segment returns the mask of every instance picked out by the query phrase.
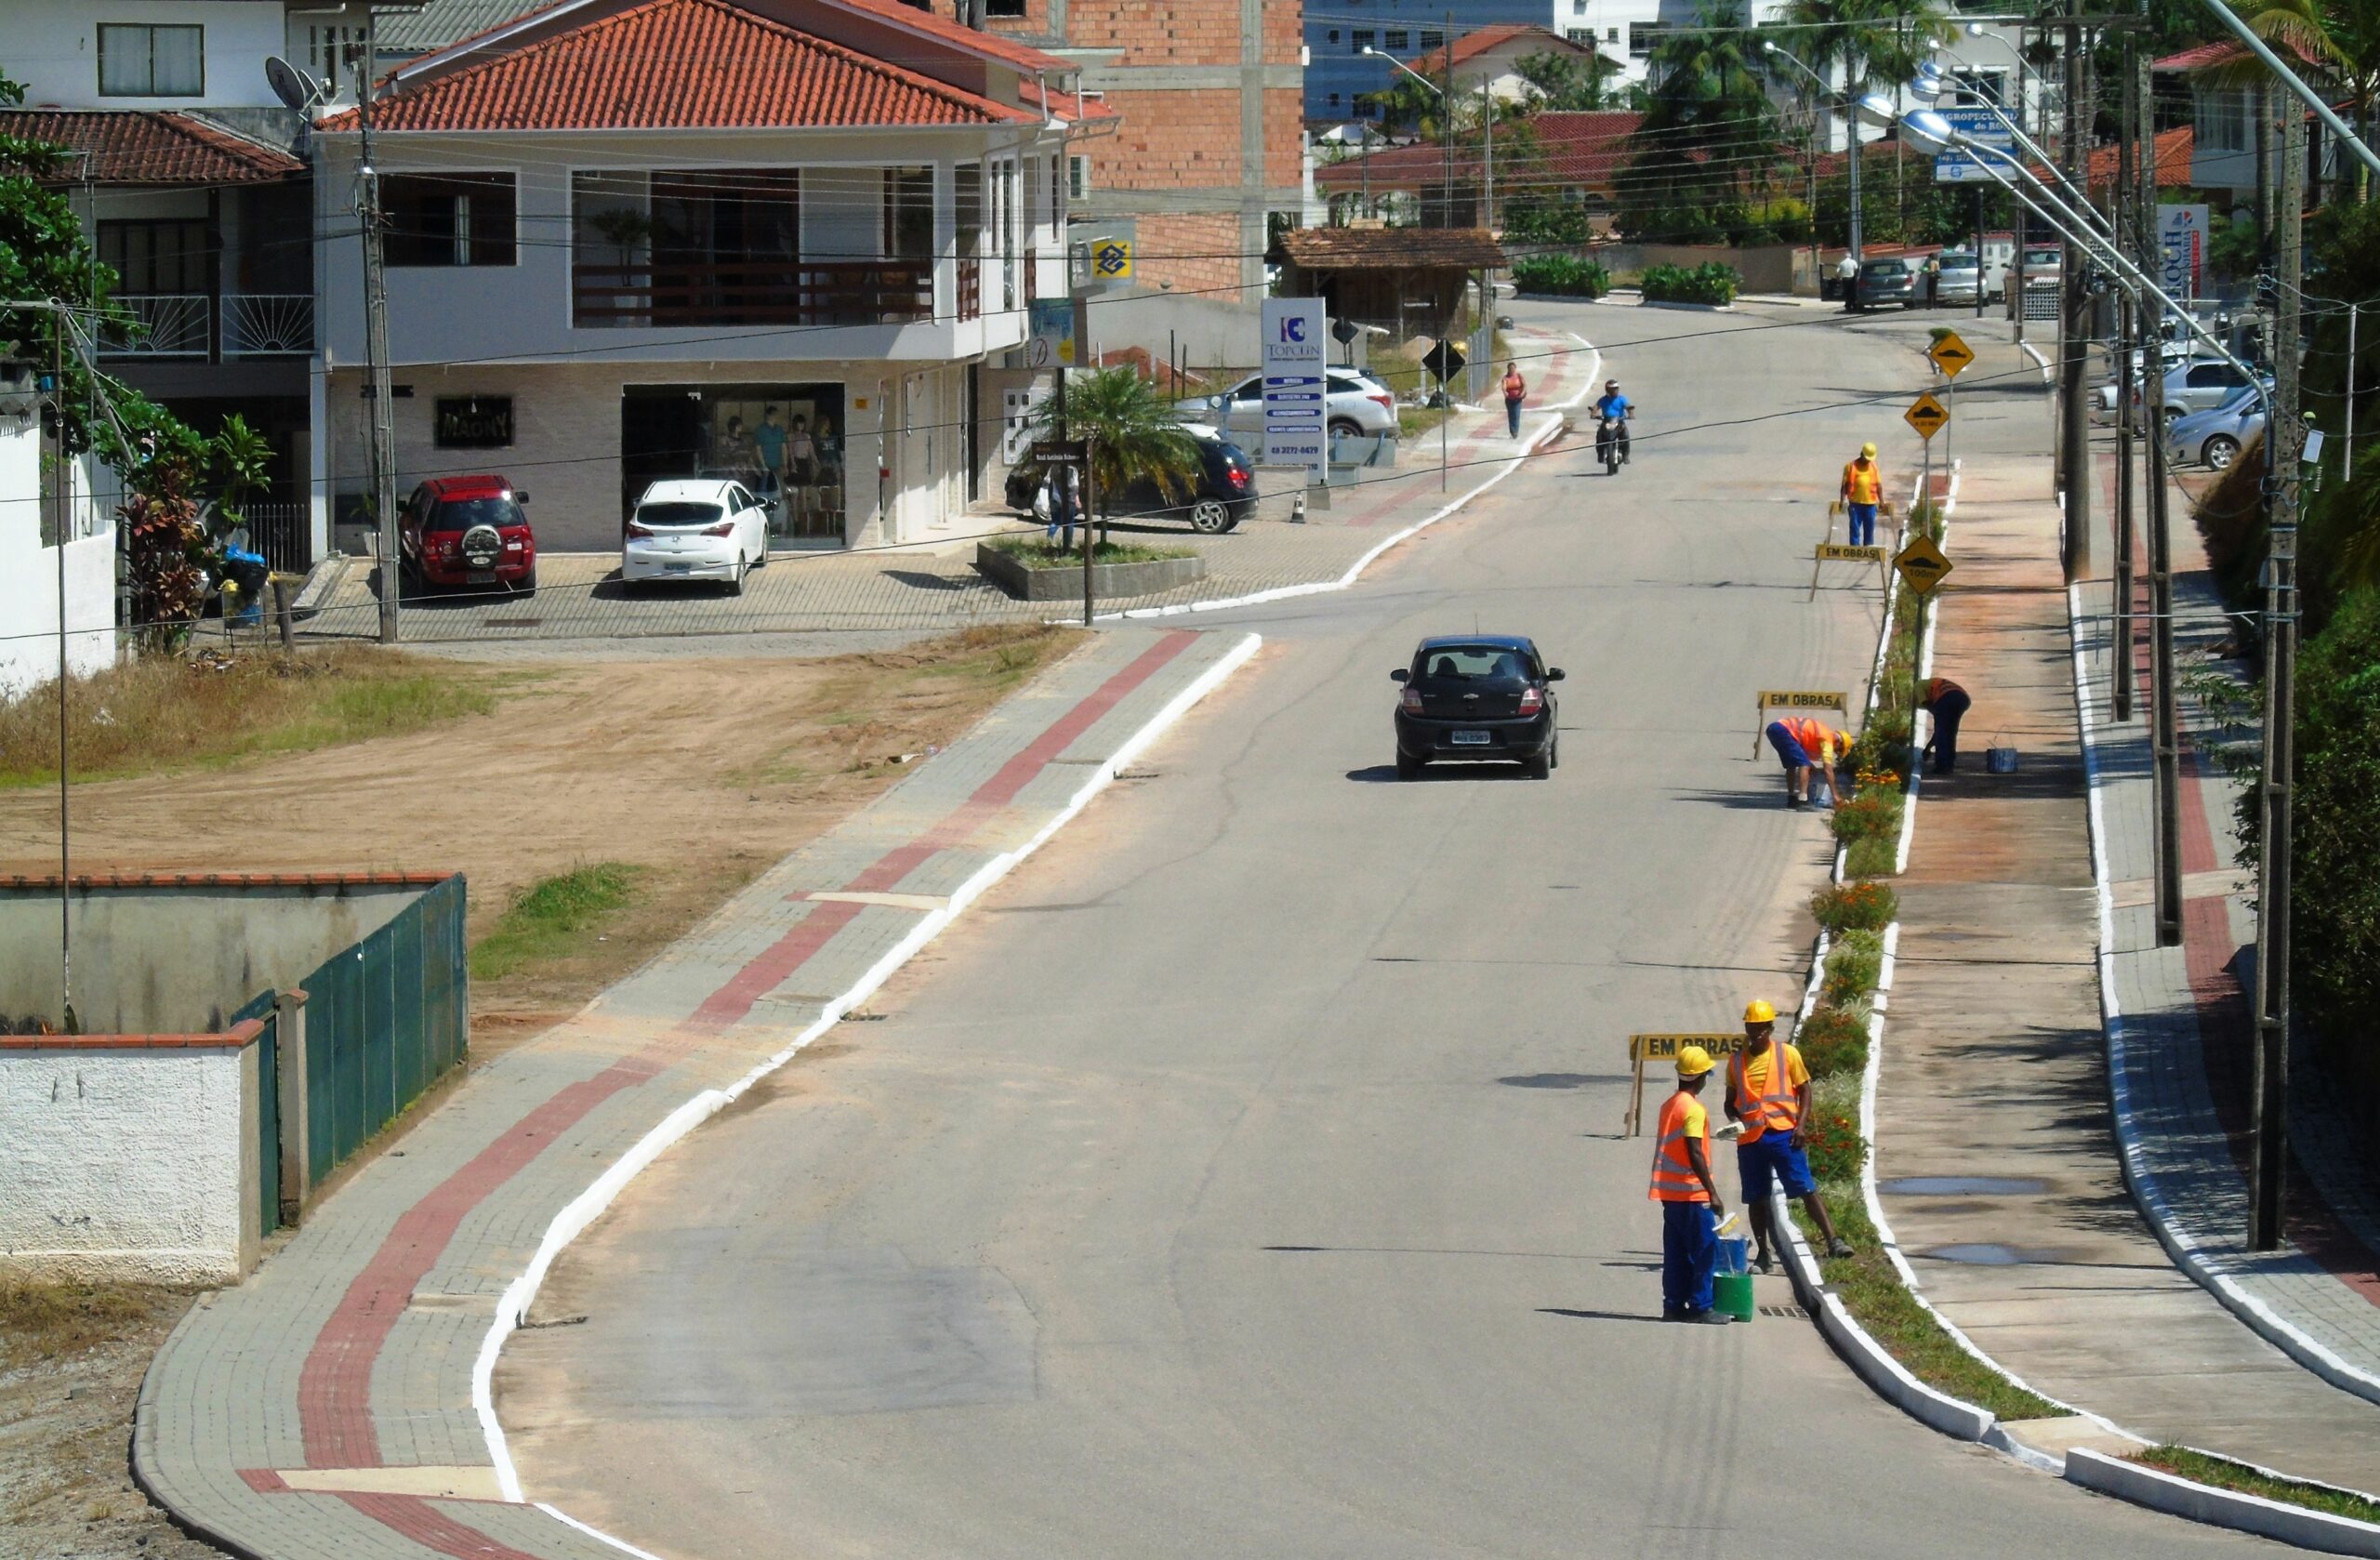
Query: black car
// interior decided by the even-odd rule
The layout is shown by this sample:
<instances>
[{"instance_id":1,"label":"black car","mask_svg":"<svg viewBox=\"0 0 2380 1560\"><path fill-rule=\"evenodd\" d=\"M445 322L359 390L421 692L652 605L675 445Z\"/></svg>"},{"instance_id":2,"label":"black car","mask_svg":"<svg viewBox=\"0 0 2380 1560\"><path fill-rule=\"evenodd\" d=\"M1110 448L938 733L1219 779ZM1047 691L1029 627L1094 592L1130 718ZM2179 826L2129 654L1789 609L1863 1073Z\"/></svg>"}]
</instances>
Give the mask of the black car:
<instances>
[{"instance_id":1,"label":"black car","mask_svg":"<svg viewBox=\"0 0 2380 1560\"><path fill-rule=\"evenodd\" d=\"M1532 641L1519 636L1475 635L1422 640L1409 668L1392 671L1392 680L1405 685L1395 718L1397 773L1411 779L1433 759L1518 760L1536 777L1546 778L1558 762L1557 704L1550 685L1564 679L1561 668L1548 667Z\"/></svg>"},{"instance_id":2,"label":"black car","mask_svg":"<svg viewBox=\"0 0 2380 1560\"><path fill-rule=\"evenodd\" d=\"M1252 461L1241 447L1223 438L1192 434L1201 467L1184 489L1170 496L1147 478L1128 484L1120 495L1099 495L1097 507L1102 514L1113 518L1186 520L1196 531L1212 534L1231 531L1254 510L1259 497ZM1028 459L1011 469L1005 483L1005 501L1020 513L1032 514L1034 498L1044 478L1039 463Z\"/></svg>"}]
</instances>

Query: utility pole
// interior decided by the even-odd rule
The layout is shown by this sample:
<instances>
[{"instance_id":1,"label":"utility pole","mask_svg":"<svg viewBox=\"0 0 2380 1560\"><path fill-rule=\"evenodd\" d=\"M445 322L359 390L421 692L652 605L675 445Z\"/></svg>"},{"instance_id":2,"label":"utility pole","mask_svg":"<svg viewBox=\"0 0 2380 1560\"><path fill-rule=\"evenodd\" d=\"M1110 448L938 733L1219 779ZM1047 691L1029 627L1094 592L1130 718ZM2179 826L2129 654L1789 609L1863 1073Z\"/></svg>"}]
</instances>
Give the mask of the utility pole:
<instances>
[{"instance_id":1,"label":"utility pole","mask_svg":"<svg viewBox=\"0 0 2380 1560\"><path fill-rule=\"evenodd\" d=\"M2249 1244L2253 1250L2272 1250L2281 1244L2288 1161L2288 1050L2291 1011L2294 689L2297 643L2296 565L2300 460L2304 426L2300 419L2300 294L2307 152L2306 115L2293 101L2284 116L2279 220L2278 286L2269 341L2276 383L2266 443L2269 541L2266 572L2265 699L2257 919L2255 1031Z\"/></svg>"},{"instance_id":2,"label":"utility pole","mask_svg":"<svg viewBox=\"0 0 2380 1560\"><path fill-rule=\"evenodd\" d=\"M2064 577L2070 583L2089 573L2092 479L2086 405L2091 300L2086 280L2087 262L2079 245L2069 244L2060 271L2061 312L2060 441L2066 503L2063 558ZM2080 23L2082 0L2070 0L2064 30L2066 85L2063 151L2073 183L2088 196L2088 115L2083 103L2083 30Z\"/></svg>"},{"instance_id":3,"label":"utility pole","mask_svg":"<svg viewBox=\"0 0 2380 1560\"><path fill-rule=\"evenodd\" d=\"M2014 343L2021 345L2025 339L2025 251L2029 216L2022 203L2011 200L2014 247L2008 282L2003 283L2003 292L2014 285ZM2024 62L2025 29L2020 25L2016 32L2016 68L2013 73L2015 96L2015 125L2026 129L2026 70ZM2043 128L2037 124L2028 133Z\"/></svg>"},{"instance_id":4,"label":"utility pole","mask_svg":"<svg viewBox=\"0 0 2380 1560\"><path fill-rule=\"evenodd\" d=\"M2160 946L2179 946L2183 940L2179 800L2178 724L2175 679L2169 481L2164 439L2162 355L2146 377L2143 412L2149 434L2147 450L2152 770L2156 828L2154 863L2157 942ZM2157 263L2156 170L2151 59L2145 52L2135 58L2135 91L2143 107L2143 139L2135 169L2135 253L2144 271ZM2162 343L2162 331L2150 331L2148 340Z\"/></svg>"},{"instance_id":5,"label":"utility pole","mask_svg":"<svg viewBox=\"0 0 2380 1560\"><path fill-rule=\"evenodd\" d=\"M363 243L366 337L370 398L366 447L372 474L378 562L378 641L386 645L398 643L400 563L393 463L392 395L389 353L383 221L374 141L373 99L377 71L377 24L372 7L366 6L361 70L358 73L359 155L357 206Z\"/></svg>"},{"instance_id":6,"label":"utility pole","mask_svg":"<svg viewBox=\"0 0 2380 1560\"><path fill-rule=\"evenodd\" d=\"M1844 114L1848 150L1848 252L1855 264L1863 258L1862 225L1863 216L1861 176L1863 157L1858 116L1855 112ZM1846 81L1846 100L1857 100Z\"/></svg>"},{"instance_id":7,"label":"utility pole","mask_svg":"<svg viewBox=\"0 0 2380 1560\"><path fill-rule=\"evenodd\" d=\"M2146 344L2145 300L2124 288L2118 302L2116 351L2118 359L2117 479L2113 576L2113 720L2120 723L2131 721L2136 676L2134 562L2136 502L2135 451L2140 425L2134 398L2137 382L2135 353L2140 351L2140 370L2154 374L2161 364L2151 361ZM2133 33L2126 32L2122 45L2123 66L2120 93L2121 116L2117 174L2109 201L2118 245L2129 231L2135 199L2135 137L2141 105L2135 66L2137 49ZM2160 434L2153 428L2149 435L2153 442Z\"/></svg>"},{"instance_id":8,"label":"utility pole","mask_svg":"<svg viewBox=\"0 0 2380 1560\"><path fill-rule=\"evenodd\" d=\"M81 1033L73 1002L71 908L72 903L69 766L69 666L67 547L71 519L70 486L71 461L67 433L64 344L69 324L63 305L50 311L53 338L51 393L57 453L52 488L53 533L57 555L60 864L60 898L61 949L61 1029L70 1036Z\"/></svg>"},{"instance_id":9,"label":"utility pole","mask_svg":"<svg viewBox=\"0 0 2380 1560\"><path fill-rule=\"evenodd\" d=\"M1445 83L1441 90L1442 200L1442 226L1450 229L1454 226L1451 219L1452 143L1456 108L1454 86L1452 41L1454 36L1453 14L1450 10L1446 13L1444 37Z\"/></svg>"}]
</instances>

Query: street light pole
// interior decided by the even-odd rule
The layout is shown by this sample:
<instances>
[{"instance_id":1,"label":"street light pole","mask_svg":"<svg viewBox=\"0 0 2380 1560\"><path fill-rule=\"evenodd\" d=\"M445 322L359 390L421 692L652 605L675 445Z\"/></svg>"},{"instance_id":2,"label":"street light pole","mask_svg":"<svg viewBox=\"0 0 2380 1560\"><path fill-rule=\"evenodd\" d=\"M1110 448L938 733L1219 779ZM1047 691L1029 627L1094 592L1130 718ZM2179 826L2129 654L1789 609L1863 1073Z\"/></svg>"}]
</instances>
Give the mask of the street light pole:
<instances>
[{"instance_id":1,"label":"street light pole","mask_svg":"<svg viewBox=\"0 0 2380 1560\"><path fill-rule=\"evenodd\" d=\"M359 115L359 163L357 202L363 245L367 361L371 398L367 443L372 472L378 567L378 639L383 645L399 642L399 541L394 488L392 390L390 371L383 223L374 139L373 97L377 72L377 26L373 7L366 6L357 96Z\"/></svg>"},{"instance_id":2,"label":"street light pole","mask_svg":"<svg viewBox=\"0 0 2380 1560\"><path fill-rule=\"evenodd\" d=\"M2170 514L2163 411L2162 328L2146 334L2148 341L2158 343L2159 360L2146 376L2143 412L2149 434L2147 451L2152 773L2152 795L2156 808L2155 904L2158 945L2177 947L2183 940L2179 810L2178 724L2175 685ZM2136 170L2135 257L2145 271L2157 256L2155 192L2157 181L2151 60L2142 53L2135 56L2135 91L2144 106L2145 131ZM2149 311L2162 322L2162 311Z\"/></svg>"},{"instance_id":3,"label":"street light pole","mask_svg":"<svg viewBox=\"0 0 2380 1560\"><path fill-rule=\"evenodd\" d=\"M2073 256L2060 268L2061 311L2059 416L2065 511L2062 559L2064 576L2069 583L2085 575L2090 568L2090 522L2093 490L2086 402L2091 298L2085 282L2085 263L2081 256ZM2088 190L2088 115L2083 111L2083 31L2080 23L2082 0L2071 0L2064 30L2067 82L2062 150L2072 177Z\"/></svg>"}]
</instances>

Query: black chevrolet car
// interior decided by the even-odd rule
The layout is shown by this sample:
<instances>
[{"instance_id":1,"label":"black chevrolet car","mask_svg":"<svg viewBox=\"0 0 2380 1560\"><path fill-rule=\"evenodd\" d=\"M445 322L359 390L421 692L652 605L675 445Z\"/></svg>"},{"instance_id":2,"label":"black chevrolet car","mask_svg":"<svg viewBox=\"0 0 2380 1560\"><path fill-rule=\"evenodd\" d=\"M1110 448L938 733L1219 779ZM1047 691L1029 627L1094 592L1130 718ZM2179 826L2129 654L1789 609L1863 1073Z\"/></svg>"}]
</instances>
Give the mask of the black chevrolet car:
<instances>
[{"instance_id":1,"label":"black chevrolet car","mask_svg":"<svg viewBox=\"0 0 2380 1560\"><path fill-rule=\"evenodd\" d=\"M1205 430L1184 427L1197 444L1199 465L1197 473L1186 477L1181 490L1169 496L1152 480L1143 479L1127 485L1120 495L1101 496L1097 506L1104 515L1116 519L1158 519L1186 521L1196 531L1215 535L1234 529L1256 509L1259 496L1252 461L1241 447ZM1012 509L1032 515L1035 496L1043 478L1039 464L1028 458L1009 471L1003 493Z\"/></svg>"},{"instance_id":2,"label":"black chevrolet car","mask_svg":"<svg viewBox=\"0 0 2380 1560\"><path fill-rule=\"evenodd\" d=\"M1432 760L1519 760L1538 778L1545 778L1558 762L1557 705L1551 684L1565 678L1562 669L1549 667L1532 641L1519 636L1474 635L1423 640L1409 665L1390 674L1404 688L1395 717L1397 773L1401 778L1412 778Z\"/></svg>"}]
</instances>

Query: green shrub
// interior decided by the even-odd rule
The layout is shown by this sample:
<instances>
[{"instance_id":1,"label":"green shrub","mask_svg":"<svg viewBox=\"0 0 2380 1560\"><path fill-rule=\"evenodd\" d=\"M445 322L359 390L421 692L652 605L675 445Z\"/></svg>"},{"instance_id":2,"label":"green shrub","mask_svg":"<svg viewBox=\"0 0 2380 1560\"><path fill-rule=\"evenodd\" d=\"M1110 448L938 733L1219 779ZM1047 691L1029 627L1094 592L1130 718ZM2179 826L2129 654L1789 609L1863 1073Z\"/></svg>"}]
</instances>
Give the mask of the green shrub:
<instances>
[{"instance_id":1,"label":"green shrub","mask_svg":"<svg viewBox=\"0 0 2380 1560\"><path fill-rule=\"evenodd\" d=\"M1821 995L1825 1002L1839 1006L1859 1000L1875 989L1882 973L1883 958L1881 948L1853 943L1852 937L1873 940L1873 933L1850 932L1830 951L1823 967Z\"/></svg>"},{"instance_id":2,"label":"green shrub","mask_svg":"<svg viewBox=\"0 0 2380 1560\"><path fill-rule=\"evenodd\" d=\"M1869 879L1896 876L1899 870L1897 841L1894 838L1878 836L1858 839L1849 843L1844 856L1844 875L1849 879Z\"/></svg>"},{"instance_id":3,"label":"green shrub","mask_svg":"<svg viewBox=\"0 0 2380 1560\"><path fill-rule=\"evenodd\" d=\"M1513 263L1512 273L1516 286L1523 293L1600 298L1610 290L1611 276L1602 264L1569 253L1554 252L1523 257Z\"/></svg>"},{"instance_id":4,"label":"green shrub","mask_svg":"<svg viewBox=\"0 0 2380 1560\"><path fill-rule=\"evenodd\" d=\"M1901 824L1904 795L1897 784L1873 783L1863 786L1856 795L1837 804L1830 823L1838 840L1846 843L1871 838L1897 839Z\"/></svg>"},{"instance_id":5,"label":"green shrub","mask_svg":"<svg viewBox=\"0 0 2380 1560\"><path fill-rule=\"evenodd\" d=\"M1880 932L1897 919L1897 898L1889 888L1871 881L1826 886L1812 896L1810 909L1818 923L1834 934L1856 929Z\"/></svg>"},{"instance_id":6,"label":"green shrub","mask_svg":"<svg viewBox=\"0 0 2380 1560\"><path fill-rule=\"evenodd\" d=\"M2306 644L2299 669L2294 852L2295 923L2294 965L2307 1007L2329 1047L2360 1080L2380 1079L2380 1061L2367 1019L2380 995L2380 882L2371 868L2380 853L2380 591L2366 589L2347 594L2323 631Z\"/></svg>"},{"instance_id":7,"label":"green shrub","mask_svg":"<svg viewBox=\"0 0 2380 1560\"><path fill-rule=\"evenodd\" d=\"M1820 1005L1798 1027L1792 1038L1814 1079L1861 1075L1866 1068L1869 1045L1868 1015L1862 1009L1845 1005Z\"/></svg>"},{"instance_id":8,"label":"green shrub","mask_svg":"<svg viewBox=\"0 0 2380 1560\"><path fill-rule=\"evenodd\" d=\"M1733 303L1742 281L1735 269L1717 262L1708 262L1689 269L1673 265L1656 265L1646 269L1641 283L1642 297L1648 302L1670 302L1723 306Z\"/></svg>"},{"instance_id":9,"label":"green shrub","mask_svg":"<svg viewBox=\"0 0 2380 1560\"><path fill-rule=\"evenodd\" d=\"M1858 1130L1858 1102L1861 1082L1858 1073L1835 1073L1813 1088L1810 1110L1800 1124L1799 1136L1814 1177L1821 1183L1857 1182L1869 1156L1869 1145Z\"/></svg>"}]
</instances>

